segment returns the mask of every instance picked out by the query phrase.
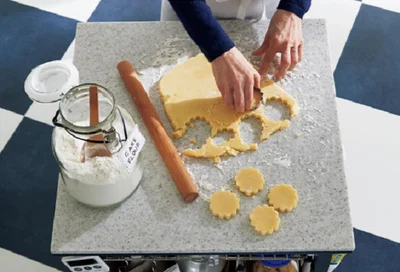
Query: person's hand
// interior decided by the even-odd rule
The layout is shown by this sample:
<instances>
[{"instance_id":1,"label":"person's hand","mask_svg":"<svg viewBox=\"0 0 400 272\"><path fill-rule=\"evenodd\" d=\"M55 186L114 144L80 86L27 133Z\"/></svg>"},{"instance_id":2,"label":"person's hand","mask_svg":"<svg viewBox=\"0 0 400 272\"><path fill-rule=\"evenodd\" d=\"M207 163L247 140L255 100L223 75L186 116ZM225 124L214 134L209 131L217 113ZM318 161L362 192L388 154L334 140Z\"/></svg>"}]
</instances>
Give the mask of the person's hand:
<instances>
[{"instance_id":1,"label":"person's hand","mask_svg":"<svg viewBox=\"0 0 400 272\"><path fill-rule=\"evenodd\" d=\"M263 43L257 50L253 52L253 56L263 56L263 58L259 69L259 73L261 76L265 76L273 60L276 53L281 53L281 61L279 70L275 75L276 78L280 79L285 75L288 70L290 71L294 69L297 64L302 60L303 52L303 46L302 23L300 18L293 13L283 10L277 10L272 18Z\"/></svg>"},{"instance_id":2,"label":"person's hand","mask_svg":"<svg viewBox=\"0 0 400 272\"><path fill-rule=\"evenodd\" d=\"M225 104L230 107L235 109L238 112L242 112L245 110L251 110L253 102L253 91L254 87L259 88L260 86L260 77L258 73L240 52L235 47L230 50L211 62L213 72L218 88L221 93Z\"/></svg>"}]
</instances>

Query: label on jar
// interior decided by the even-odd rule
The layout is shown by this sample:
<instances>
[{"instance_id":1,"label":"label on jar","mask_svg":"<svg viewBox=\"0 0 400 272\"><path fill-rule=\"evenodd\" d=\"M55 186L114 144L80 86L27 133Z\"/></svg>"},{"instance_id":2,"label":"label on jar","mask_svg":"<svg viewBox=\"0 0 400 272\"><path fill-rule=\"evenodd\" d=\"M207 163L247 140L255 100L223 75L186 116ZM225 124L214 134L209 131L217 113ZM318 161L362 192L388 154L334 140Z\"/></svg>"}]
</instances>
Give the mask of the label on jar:
<instances>
[{"instance_id":1,"label":"label on jar","mask_svg":"<svg viewBox=\"0 0 400 272\"><path fill-rule=\"evenodd\" d=\"M137 125L135 125L133 129L119 154L119 158L124 165L125 165L130 173L133 169L136 163L138 156L142 149L145 143L145 139L144 137L139 130Z\"/></svg>"}]
</instances>

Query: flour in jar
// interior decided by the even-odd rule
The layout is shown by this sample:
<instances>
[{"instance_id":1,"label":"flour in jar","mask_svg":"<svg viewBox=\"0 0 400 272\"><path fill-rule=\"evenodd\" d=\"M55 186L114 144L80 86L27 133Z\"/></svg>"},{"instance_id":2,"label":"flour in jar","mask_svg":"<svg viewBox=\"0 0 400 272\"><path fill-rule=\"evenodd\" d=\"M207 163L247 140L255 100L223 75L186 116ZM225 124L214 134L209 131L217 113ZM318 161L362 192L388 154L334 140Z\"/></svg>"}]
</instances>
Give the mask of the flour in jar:
<instances>
[{"instance_id":1,"label":"flour in jar","mask_svg":"<svg viewBox=\"0 0 400 272\"><path fill-rule=\"evenodd\" d=\"M58 157L64 169L64 173L70 178L83 183L96 185L112 184L124 180L131 179L133 174L134 173L129 173L116 155L109 157L95 157L83 163L80 161L81 157L82 147L84 142L73 137L63 128L56 127L55 130L55 134L57 145L55 146ZM116 130L120 131L120 135L123 135L123 126L120 118L117 117L113 124ZM133 122L125 121L128 134L133 130ZM127 118L126 113L123 118ZM79 125L86 125L84 124L76 124Z\"/></svg>"}]
</instances>

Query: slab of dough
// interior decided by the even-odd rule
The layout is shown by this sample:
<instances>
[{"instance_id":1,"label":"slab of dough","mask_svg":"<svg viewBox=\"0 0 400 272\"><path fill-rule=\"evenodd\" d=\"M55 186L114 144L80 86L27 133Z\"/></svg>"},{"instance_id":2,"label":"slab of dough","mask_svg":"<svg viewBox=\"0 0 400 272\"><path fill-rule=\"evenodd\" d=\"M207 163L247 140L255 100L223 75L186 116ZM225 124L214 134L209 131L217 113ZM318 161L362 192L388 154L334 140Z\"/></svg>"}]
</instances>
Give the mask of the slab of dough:
<instances>
[{"instance_id":1,"label":"slab of dough","mask_svg":"<svg viewBox=\"0 0 400 272\"><path fill-rule=\"evenodd\" d=\"M278 212L274 210L274 208L267 205L261 205L263 206L258 206L251 211L250 216L250 222L252 226L256 231L262 235L271 234L279 228L280 220Z\"/></svg>"},{"instance_id":2,"label":"slab of dough","mask_svg":"<svg viewBox=\"0 0 400 272\"><path fill-rule=\"evenodd\" d=\"M270 190L268 196L268 204L272 206L277 210L281 212L286 212L290 211L297 206L298 198L297 192L291 185L281 184L280 185L276 185L272 188Z\"/></svg>"},{"instance_id":3,"label":"slab of dough","mask_svg":"<svg viewBox=\"0 0 400 272\"><path fill-rule=\"evenodd\" d=\"M252 168L242 168L237 174L234 179L235 180L235 184L238 190L248 196L250 196L254 195L263 189L264 183L264 179L263 175L258 169Z\"/></svg>"},{"instance_id":4,"label":"slab of dough","mask_svg":"<svg viewBox=\"0 0 400 272\"><path fill-rule=\"evenodd\" d=\"M231 131L235 136L231 139L221 144L221 147L229 147L230 149L220 149L218 157L225 155L235 155L235 152L228 152L232 149L239 152L258 149L256 145L244 143L240 136L239 127L241 120L250 117L255 117L261 122L262 128L260 139L261 141L267 139L271 134L288 126L290 122L289 120L278 121L274 121L265 116L263 106L250 112L238 113L226 106L223 102L212 73L211 65L202 53L194 57L189 59L182 64L176 66L161 79L160 84L160 94L168 117L174 130L173 137L178 138L184 135L188 126L192 126L193 120L204 120L211 126L211 137L215 137L219 132L226 131ZM296 116L298 109L295 99L288 94L271 80L262 80L261 85L263 96L266 100L273 99L283 101L289 108L292 117ZM211 158L216 158L215 149L210 149L210 142L207 142L204 147L186 152L186 156L193 156ZM255 93L255 100L262 98Z\"/></svg>"},{"instance_id":5,"label":"slab of dough","mask_svg":"<svg viewBox=\"0 0 400 272\"><path fill-rule=\"evenodd\" d=\"M221 219L229 219L236 215L238 210L239 210L240 205L240 201L238 197L233 193L229 191L218 191L211 196L210 201L210 209L213 215L218 217Z\"/></svg>"}]
</instances>

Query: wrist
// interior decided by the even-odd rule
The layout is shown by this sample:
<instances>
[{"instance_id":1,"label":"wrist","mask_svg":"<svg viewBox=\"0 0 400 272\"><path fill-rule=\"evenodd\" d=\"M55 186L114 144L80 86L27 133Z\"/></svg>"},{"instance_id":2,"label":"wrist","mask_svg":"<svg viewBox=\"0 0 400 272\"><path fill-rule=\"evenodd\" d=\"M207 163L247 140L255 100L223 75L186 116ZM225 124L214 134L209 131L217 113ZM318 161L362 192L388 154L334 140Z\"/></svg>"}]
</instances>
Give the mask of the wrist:
<instances>
[{"instance_id":1,"label":"wrist","mask_svg":"<svg viewBox=\"0 0 400 272\"><path fill-rule=\"evenodd\" d=\"M290 3L281 3L284 1L280 1L282 2L278 5L277 11L283 12L289 16L301 20L306 12L302 9L302 8Z\"/></svg>"},{"instance_id":2,"label":"wrist","mask_svg":"<svg viewBox=\"0 0 400 272\"><path fill-rule=\"evenodd\" d=\"M226 51L218 57L211 62L213 65L213 63L217 63L231 57L233 55L234 55L237 50L237 49L234 45L233 47Z\"/></svg>"},{"instance_id":3,"label":"wrist","mask_svg":"<svg viewBox=\"0 0 400 272\"><path fill-rule=\"evenodd\" d=\"M280 9L278 8L276 12L276 13L280 13L287 18L291 19L300 20L302 19L297 15L294 12L282 9Z\"/></svg>"}]
</instances>

